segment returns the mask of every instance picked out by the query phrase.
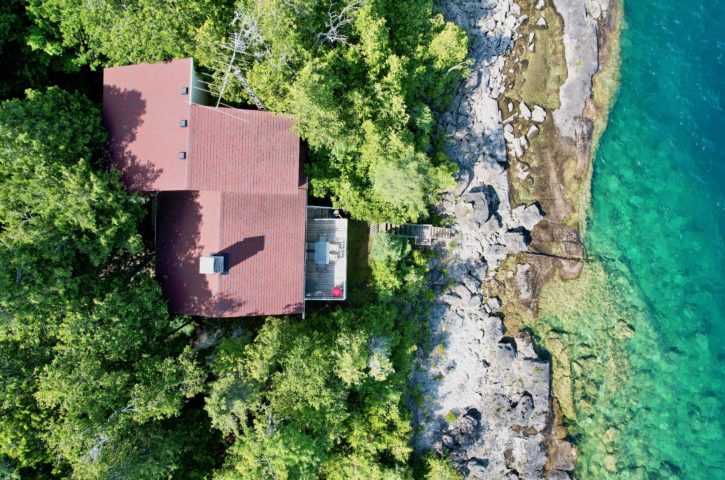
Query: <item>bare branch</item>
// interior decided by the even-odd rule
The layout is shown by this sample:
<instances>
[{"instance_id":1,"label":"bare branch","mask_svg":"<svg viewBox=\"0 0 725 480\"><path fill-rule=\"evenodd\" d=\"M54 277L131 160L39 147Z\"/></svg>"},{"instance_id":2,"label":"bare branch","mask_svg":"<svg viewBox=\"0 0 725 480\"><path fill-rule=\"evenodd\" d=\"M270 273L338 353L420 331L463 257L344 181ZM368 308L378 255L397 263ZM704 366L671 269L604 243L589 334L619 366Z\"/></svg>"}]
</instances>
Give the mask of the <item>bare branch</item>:
<instances>
[{"instance_id":1,"label":"bare branch","mask_svg":"<svg viewBox=\"0 0 725 480\"><path fill-rule=\"evenodd\" d=\"M364 4L366 0L354 0L338 12L335 9L337 2L331 1L328 10L328 18L326 22L327 31L318 33L318 40L322 43L326 42L332 45L336 43L340 43L348 45L348 37L342 32L345 27L354 21L354 12L360 8Z\"/></svg>"}]
</instances>

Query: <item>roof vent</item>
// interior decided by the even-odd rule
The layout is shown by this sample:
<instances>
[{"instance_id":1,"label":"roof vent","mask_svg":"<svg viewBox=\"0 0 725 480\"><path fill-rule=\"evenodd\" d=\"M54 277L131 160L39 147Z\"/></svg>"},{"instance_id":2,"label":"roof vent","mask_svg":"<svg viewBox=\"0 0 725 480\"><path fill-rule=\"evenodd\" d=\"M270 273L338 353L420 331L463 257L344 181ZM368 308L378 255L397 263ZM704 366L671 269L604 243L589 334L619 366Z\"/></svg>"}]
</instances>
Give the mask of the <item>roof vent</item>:
<instances>
[{"instance_id":1,"label":"roof vent","mask_svg":"<svg viewBox=\"0 0 725 480\"><path fill-rule=\"evenodd\" d=\"M182 87L181 90L181 95L187 95L189 92L189 88L187 87Z\"/></svg>"},{"instance_id":2,"label":"roof vent","mask_svg":"<svg viewBox=\"0 0 725 480\"><path fill-rule=\"evenodd\" d=\"M188 123L188 121L184 119L180 121L180 127L187 127Z\"/></svg>"},{"instance_id":3,"label":"roof vent","mask_svg":"<svg viewBox=\"0 0 725 480\"><path fill-rule=\"evenodd\" d=\"M225 257L222 255L212 255L210 256L201 256L199 264L199 274L221 274L225 272Z\"/></svg>"},{"instance_id":4,"label":"roof vent","mask_svg":"<svg viewBox=\"0 0 725 480\"><path fill-rule=\"evenodd\" d=\"M180 153L179 151L179 155L178 158L181 159L186 159L186 153L185 151L181 151Z\"/></svg>"}]
</instances>

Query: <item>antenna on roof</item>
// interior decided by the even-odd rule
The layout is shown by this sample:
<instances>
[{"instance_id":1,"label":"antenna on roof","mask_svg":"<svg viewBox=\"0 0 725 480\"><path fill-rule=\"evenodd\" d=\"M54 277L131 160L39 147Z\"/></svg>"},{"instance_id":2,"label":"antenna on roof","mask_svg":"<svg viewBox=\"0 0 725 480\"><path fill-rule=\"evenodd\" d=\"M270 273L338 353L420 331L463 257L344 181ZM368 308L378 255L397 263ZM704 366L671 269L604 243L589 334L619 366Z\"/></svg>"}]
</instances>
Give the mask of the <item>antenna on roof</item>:
<instances>
[{"instance_id":1,"label":"antenna on roof","mask_svg":"<svg viewBox=\"0 0 725 480\"><path fill-rule=\"evenodd\" d=\"M270 55L269 47L262 38L260 29L256 19L245 13L237 12L230 24L238 29L231 34L228 40L219 44L219 50L218 54L221 58L215 61L216 66L212 68L214 84L206 82L211 89L216 91L215 109L220 107L226 89L232 76L239 82L247 95L259 110L266 110L265 106L249 84L240 65L248 66L251 61L260 59ZM221 82L218 86L215 82Z\"/></svg>"}]
</instances>

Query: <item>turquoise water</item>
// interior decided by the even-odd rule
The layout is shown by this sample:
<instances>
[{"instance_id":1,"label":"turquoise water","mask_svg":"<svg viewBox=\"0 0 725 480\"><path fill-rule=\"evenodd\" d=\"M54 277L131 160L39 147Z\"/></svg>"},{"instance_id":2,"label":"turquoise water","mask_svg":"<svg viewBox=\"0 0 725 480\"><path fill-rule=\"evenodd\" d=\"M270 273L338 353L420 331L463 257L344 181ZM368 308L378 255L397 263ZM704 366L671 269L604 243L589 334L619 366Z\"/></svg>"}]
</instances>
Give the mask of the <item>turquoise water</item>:
<instances>
[{"instance_id":1,"label":"turquoise water","mask_svg":"<svg viewBox=\"0 0 725 480\"><path fill-rule=\"evenodd\" d=\"M623 266L632 295L641 306L632 324L636 331L626 345L631 372L627 381L615 387L616 394L599 402L600 415L616 428L616 468L609 467L610 478L640 478L725 479L725 113L725 1L626 0L622 48L621 87L595 160L588 244L589 255L601 260L605 270ZM587 464L587 451L584 445L579 469L581 478L602 478L601 471Z\"/></svg>"}]
</instances>

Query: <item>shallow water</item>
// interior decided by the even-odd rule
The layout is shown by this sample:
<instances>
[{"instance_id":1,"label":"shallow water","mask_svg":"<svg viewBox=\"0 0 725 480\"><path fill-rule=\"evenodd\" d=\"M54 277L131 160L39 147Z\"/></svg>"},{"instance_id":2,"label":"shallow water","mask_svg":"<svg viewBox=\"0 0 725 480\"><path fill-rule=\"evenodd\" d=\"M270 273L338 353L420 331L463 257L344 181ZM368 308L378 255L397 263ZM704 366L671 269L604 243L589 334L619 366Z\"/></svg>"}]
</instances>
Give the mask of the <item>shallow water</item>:
<instances>
[{"instance_id":1,"label":"shallow water","mask_svg":"<svg viewBox=\"0 0 725 480\"><path fill-rule=\"evenodd\" d=\"M577 419L570 429L579 441L579 478L642 478L725 479L725 254L723 250L725 234L725 116L725 3L721 0L678 1L672 0L626 0L622 50L621 86L595 161L587 251L602 266L601 284L575 309L546 318L541 329L563 331L571 353ZM617 323L627 323L635 332L627 341L613 334Z\"/></svg>"}]
</instances>

